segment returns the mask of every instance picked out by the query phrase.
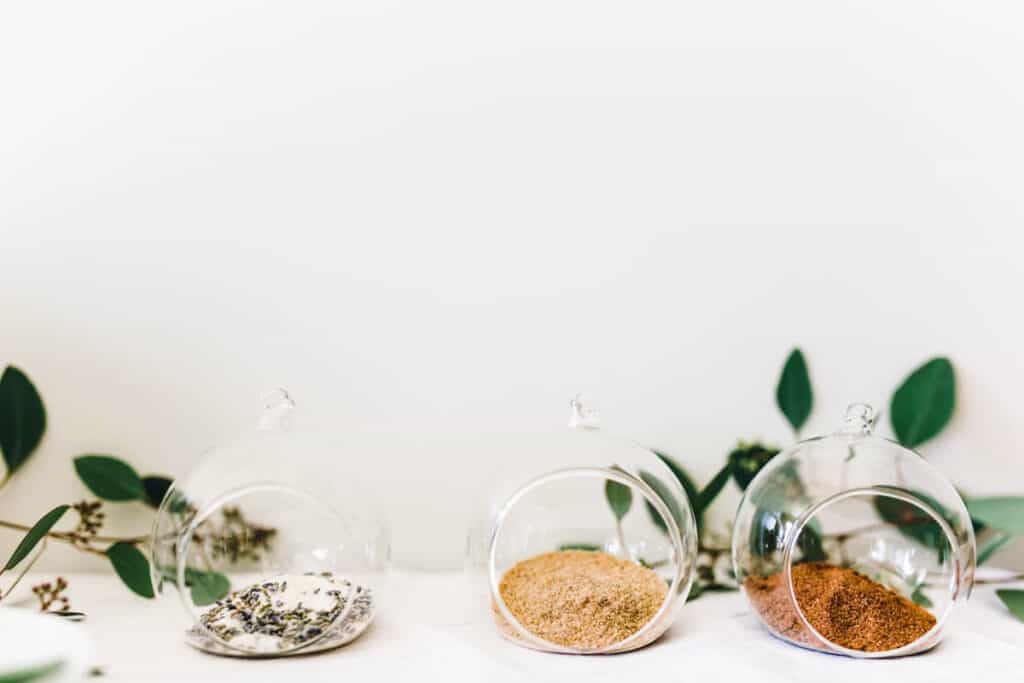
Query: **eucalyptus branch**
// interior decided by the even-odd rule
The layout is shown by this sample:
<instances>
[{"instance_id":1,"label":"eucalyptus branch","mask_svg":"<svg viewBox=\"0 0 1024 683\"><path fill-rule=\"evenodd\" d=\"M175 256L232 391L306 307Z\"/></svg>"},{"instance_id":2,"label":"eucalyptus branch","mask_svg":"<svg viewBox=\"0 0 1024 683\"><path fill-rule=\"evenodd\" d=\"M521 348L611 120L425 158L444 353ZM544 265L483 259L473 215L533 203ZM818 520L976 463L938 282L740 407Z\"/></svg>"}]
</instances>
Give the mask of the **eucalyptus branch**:
<instances>
[{"instance_id":1,"label":"eucalyptus branch","mask_svg":"<svg viewBox=\"0 0 1024 683\"><path fill-rule=\"evenodd\" d=\"M91 537L91 540L103 543L127 543L133 545L140 545L148 540L148 535L121 537L115 536L97 535ZM67 543L84 550L81 546L76 545L77 536L72 532L68 532L50 531L45 536L49 538ZM17 531L28 532L31 528L30 526L12 522L0 520L0 528L5 528Z\"/></svg>"},{"instance_id":2,"label":"eucalyptus branch","mask_svg":"<svg viewBox=\"0 0 1024 683\"><path fill-rule=\"evenodd\" d=\"M995 585L1011 583L1015 583L1020 581L1024 581L1024 573L1019 573L1017 574L999 579L977 579L974 581L974 585Z\"/></svg>"},{"instance_id":3,"label":"eucalyptus branch","mask_svg":"<svg viewBox=\"0 0 1024 683\"><path fill-rule=\"evenodd\" d=\"M101 534L106 517L103 507L107 502L118 504L141 504L155 510L160 506L172 484L172 478L159 475L142 476L128 463L111 455L85 454L74 458L73 465L78 478L97 499L55 506L31 526L12 521L0 520L0 528L20 532L24 535L0 570L21 568L19 577L29 570L51 540L67 544L81 552L105 558L130 590L145 598L153 598L155 593L151 583L149 561L144 552L149 535L122 536ZM0 441L4 446L0 455L6 468L0 478L0 487L5 486L19 468L24 467L41 442L46 428L46 415L42 400L29 378L17 368L9 365L0 376ZM215 575L215 561L258 561L264 552L268 552L277 530L247 521L238 508L226 508L219 523L205 523L204 534L194 534L194 541L199 544L205 571L188 568L203 575ZM44 611L57 604L66 613L66 580L37 585L34 590ZM77 515L77 525L66 531L55 531L54 527L65 514L73 510ZM222 575L215 585L220 594L213 596L210 582L205 587L207 597L218 598L229 589L227 580ZM210 544L210 557L206 555L206 543ZM29 556L37 546L41 546L35 556Z\"/></svg>"}]
</instances>

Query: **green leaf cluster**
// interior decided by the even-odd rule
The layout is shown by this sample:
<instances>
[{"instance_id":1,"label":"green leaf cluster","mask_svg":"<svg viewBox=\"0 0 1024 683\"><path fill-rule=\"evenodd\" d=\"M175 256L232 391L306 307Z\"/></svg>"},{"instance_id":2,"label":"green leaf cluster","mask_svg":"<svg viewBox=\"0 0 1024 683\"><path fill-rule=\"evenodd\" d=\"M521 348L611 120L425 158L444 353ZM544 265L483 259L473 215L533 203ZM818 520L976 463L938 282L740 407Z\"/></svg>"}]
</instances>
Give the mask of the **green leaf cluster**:
<instances>
[{"instance_id":1,"label":"green leaf cluster","mask_svg":"<svg viewBox=\"0 0 1024 683\"><path fill-rule=\"evenodd\" d=\"M888 410L894 434L901 444L909 448L915 448L939 435L953 417L956 403L955 375L949 358L935 356L913 370L894 391ZM699 531L704 532L706 510L732 479L741 491L750 486L757 475L780 451L776 448L758 443L741 443L729 453L723 466L702 490L680 465L665 453L656 452L679 482L692 504ZM985 532L979 545L978 562L983 562L1008 543L1014 535L1024 532L1024 496L971 499L968 504L975 530ZM786 358L775 391L776 405L797 436L813 412L814 396L807 361L801 349L793 348ZM946 541L938 526L914 506L889 497L878 497L874 504L880 518L899 527L901 533L940 553L946 552ZM826 559L821 528L809 523L797 541L803 561ZM771 537L787 520L771 518L753 524L752 533L761 534L754 545L773 553L781 539ZM631 493L608 484L605 492L610 508L618 521L628 511L632 501ZM788 495L803 488L796 470L781 476L779 484ZM648 472L640 475L663 497L664 485ZM646 504L652 521L664 531L664 523L653 507ZM932 501L936 509L952 517Z\"/></svg>"},{"instance_id":2,"label":"green leaf cluster","mask_svg":"<svg viewBox=\"0 0 1024 683\"><path fill-rule=\"evenodd\" d=\"M874 509L882 519L896 527L900 533L935 551L939 562L944 562L949 548L948 541L943 531L933 518L917 506L889 496L876 496L873 500ZM941 515L951 526L955 526L956 522L952 514L937 501L923 492L909 489L905 492L925 502Z\"/></svg>"},{"instance_id":3,"label":"green leaf cluster","mask_svg":"<svg viewBox=\"0 0 1024 683\"><path fill-rule=\"evenodd\" d=\"M0 377L0 451L7 470L0 484L25 465L40 443L46 428L46 413L40 394L26 374L16 367L8 366ZM152 507L158 507L171 485L171 479L161 476L140 477L130 465L113 456L88 454L74 459L75 472L91 492L103 500L115 502L139 501ZM105 552L115 571L129 588L143 597L153 597L148 559L133 543L121 542L110 546ZM0 572L10 570L26 559L65 514L71 506L61 504L43 515L26 533ZM200 596L212 594L221 587L222 582L204 576L197 584Z\"/></svg>"},{"instance_id":4,"label":"green leaf cluster","mask_svg":"<svg viewBox=\"0 0 1024 683\"><path fill-rule=\"evenodd\" d=\"M951 361L944 357L934 357L910 373L893 393L889 408L891 424L899 442L909 448L914 448L938 435L952 418L956 403L955 377ZM813 409L813 393L808 367L802 351L798 348L793 348L787 358L776 387L776 404L797 434L807 421Z\"/></svg>"},{"instance_id":5,"label":"green leaf cluster","mask_svg":"<svg viewBox=\"0 0 1024 683\"><path fill-rule=\"evenodd\" d=\"M172 483L169 478L161 476L140 476L132 466L116 457L106 455L86 454L74 459L74 468L81 481L96 496L104 500L115 502L141 502L154 508L159 506ZM106 554L117 574L128 588L142 597L152 598L154 594L148 560L134 544L121 542L113 545L107 549ZM200 589L200 595L205 595L204 589Z\"/></svg>"},{"instance_id":6,"label":"green leaf cluster","mask_svg":"<svg viewBox=\"0 0 1024 683\"><path fill-rule=\"evenodd\" d=\"M117 502L140 501L154 508L159 506L172 483L169 478L155 475L142 477L127 463L113 456L88 454L75 458L74 467L80 479L93 494L104 500Z\"/></svg>"}]
</instances>

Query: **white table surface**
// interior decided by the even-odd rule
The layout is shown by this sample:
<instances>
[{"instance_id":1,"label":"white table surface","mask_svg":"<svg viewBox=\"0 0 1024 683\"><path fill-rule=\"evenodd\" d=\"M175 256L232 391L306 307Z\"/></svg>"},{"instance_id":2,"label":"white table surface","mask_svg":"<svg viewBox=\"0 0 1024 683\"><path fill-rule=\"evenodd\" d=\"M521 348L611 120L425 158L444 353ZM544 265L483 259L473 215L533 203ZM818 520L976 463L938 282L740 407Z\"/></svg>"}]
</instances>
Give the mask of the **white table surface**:
<instances>
[{"instance_id":1,"label":"white table surface","mask_svg":"<svg viewBox=\"0 0 1024 683\"><path fill-rule=\"evenodd\" d=\"M684 607L675 625L659 641L645 649L621 655L581 657L541 653L515 646L502 639L486 619L486 609L471 608L461 575L394 572L380 596L378 619L358 641L324 654L265 660L241 660L208 655L189 648L182 635L184 618L179 604L170 600L148 601L133 595L112 575L68 574L73 608L89 614L80 626L94 643L95 663L104 673L97 681L244 681L248 683L359 680L489 681L569 681L608 682L749 680L761 683L857 683L885 681L913 682L1024 681L1024 624L1011 617L989 586L977 587L968 605L956 615L943 642L930 653L896 660L856 660L797 649L767 635L739 593L707 594ZM31 575L19 587L18 592L46 577Z\"/></svg>"}]
</instances>

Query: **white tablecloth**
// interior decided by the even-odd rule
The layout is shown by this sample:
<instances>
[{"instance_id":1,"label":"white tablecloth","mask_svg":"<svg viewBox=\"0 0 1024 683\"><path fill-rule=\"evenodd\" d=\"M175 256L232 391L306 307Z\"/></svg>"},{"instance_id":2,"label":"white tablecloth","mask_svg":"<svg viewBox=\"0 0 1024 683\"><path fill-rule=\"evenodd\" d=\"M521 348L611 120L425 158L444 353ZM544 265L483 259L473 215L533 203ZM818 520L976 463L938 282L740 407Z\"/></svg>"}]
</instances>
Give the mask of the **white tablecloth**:
<instances>
[{"instance_id":1,"label":"white tablecloth","mask_svg":"<svg viewBox=\"0 0 1024 683\"><path fill-rule=\"evenodd\" d=\"M835 683L1007 681L1024 681L1024 623L1018 622L1002 606L991 587L978 587L966 608L956 614L944 641L930 653L896 660L855 660L797 649L767 635L739 593L708 594L685 606L678 621L662 639L646 649L622 655L582 657L534 652L505 642L484 618L467 617L465 588L460 575L395 572L381 595L379 617L359 641L329 653L268 660L241 660L207 655L189 648L182 637L183 613L178 602L148 601L131 594L113 575L68 575L73 608L89 615L80 625L93 641L96 665L105 672L100 681L218 681L275 682L387 680L464 681L598 682L687 681L747 680L762 683ZM18 592L44 577L28 577Z\"/></svg>"}]
</instances>

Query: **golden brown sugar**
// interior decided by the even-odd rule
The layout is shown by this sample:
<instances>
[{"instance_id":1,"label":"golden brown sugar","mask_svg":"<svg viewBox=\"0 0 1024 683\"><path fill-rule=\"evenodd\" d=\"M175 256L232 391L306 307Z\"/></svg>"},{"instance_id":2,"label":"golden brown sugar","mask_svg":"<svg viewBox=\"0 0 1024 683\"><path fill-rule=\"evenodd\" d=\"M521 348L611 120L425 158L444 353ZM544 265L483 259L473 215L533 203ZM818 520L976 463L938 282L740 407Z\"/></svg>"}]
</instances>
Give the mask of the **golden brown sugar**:
<instances>
[{"instance_id":1,"label":"golden brown sugar","mask_svg":"<svg viewBox=\"0 0 1024 683\"><path fill-rule=\"evenodd\" d=\"M623 640L637 632L654 617L664 601L667 591L667 584L656 572L629 561L601 552L571 550L547 553L520 562L506 572L499 585L500 594L509 610L524 628L540 638L562 646L587 649L607 647Z\"/></svg>"},{"instance_id":2,"label":"golden brown sugar","mask_svg":"<svg viewBox=\"0 0 1024 683\"><path fill-rule=\"evenodd\" d=\"M826 639L845 648L868 652L888 651L910 644L928 632L936 624L936 618L926 610L900 594L851 569L820 562L801 563L792 567L793 588L798 603L808 622ZM819 645L800 619L791 601L784 576L782 572L766 577L748 576L744 585L753 605L765 622L785 637L800 643L813 646Z\"/></svg>"}]
</instances>

